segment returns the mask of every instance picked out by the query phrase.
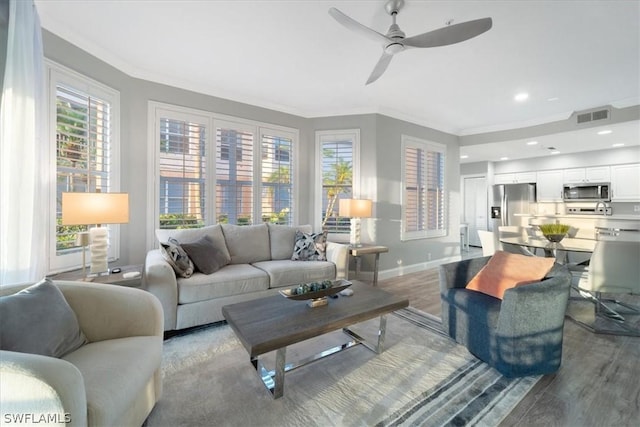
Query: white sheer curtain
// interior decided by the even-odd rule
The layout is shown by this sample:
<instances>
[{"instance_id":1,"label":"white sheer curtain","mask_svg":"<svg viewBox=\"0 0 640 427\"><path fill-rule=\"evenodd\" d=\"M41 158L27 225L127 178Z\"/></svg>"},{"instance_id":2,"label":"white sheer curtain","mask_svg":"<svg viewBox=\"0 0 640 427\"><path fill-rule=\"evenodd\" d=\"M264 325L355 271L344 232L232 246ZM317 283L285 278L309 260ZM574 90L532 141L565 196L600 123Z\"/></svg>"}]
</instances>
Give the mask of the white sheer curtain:
<instances>
[{"instance_id":1,"label":"white sheer curtain","mask_svg":"<svg viewBox=\"0 0 640 427\"><path fill-rule=\"evenodd\" d=\"M48 167L49 143L46 137L45 93L41 28L35 5L32 0L10 0L8 30L7 55L0 108L0 285L38 280L44 276L46 265L47 222L50 214L47 195L49 178Z\"/></svg>"}]
</instances>

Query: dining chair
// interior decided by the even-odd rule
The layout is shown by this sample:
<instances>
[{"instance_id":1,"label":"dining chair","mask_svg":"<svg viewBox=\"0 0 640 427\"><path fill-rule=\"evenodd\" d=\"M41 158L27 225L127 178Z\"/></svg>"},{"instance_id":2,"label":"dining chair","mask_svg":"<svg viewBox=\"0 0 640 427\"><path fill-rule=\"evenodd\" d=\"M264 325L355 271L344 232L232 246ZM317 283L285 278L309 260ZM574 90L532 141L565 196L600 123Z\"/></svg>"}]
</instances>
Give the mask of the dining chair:
<instances>
[{"instance_id":1,"label":"dining chair","mask_svg":"<svg viewBox=\"0 0 640 427\"><path fill-rule=\"evenodd\" d=\"M577 286L582 296L594 303L595 309L595 320L594 325L586 325L595 332L625 335L640 336L640 328L634 325L627 317L634 316L640 316L640 307L621 301L616 298L605 298L602 294L623 294L640 295L640 241L601 240L597 241L586 272L579 278ZM605 329L598 329L595 325L599 318L614 321L621 328Z\"/></svg>"},{"instance_id":2,"label":"dining chair","mask_svg":"<svg viewBox=\"0 0 640 427\"><path fill-rule=\"evenodd\" d=\"M494 254L496 250L496 242L493 231L481 230L477 230L480 239L483 252L483 256L489 256Z\"/></svg>"},{"instance_id":3,"label":"dining chair","mask_svg":"<svg viewBox=\"0 0 640 427\"><path fill-rule=\"evenodd\" d=\"M525 240L526 233L524 227L514 226L499 226L498 229L499 234L499 238L510 237L521 238L519 239ZM499 249L503 250L507 252L518 254L529 255L535 255L535 249L528 247L524 247L520 245L516 245L500 242L499 243Z\"/></svg>"}]
</instances>

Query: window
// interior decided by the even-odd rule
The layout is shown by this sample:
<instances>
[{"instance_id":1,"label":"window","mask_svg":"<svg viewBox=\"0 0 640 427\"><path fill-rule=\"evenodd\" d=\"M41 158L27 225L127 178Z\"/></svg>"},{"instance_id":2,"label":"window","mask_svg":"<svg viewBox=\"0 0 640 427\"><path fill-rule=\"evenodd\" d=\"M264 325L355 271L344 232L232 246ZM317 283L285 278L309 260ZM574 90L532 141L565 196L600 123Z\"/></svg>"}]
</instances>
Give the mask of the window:
<instances>
[{"instance_id":1,"label":"window","mask_svg":"<svg viewBox=\"0 0 640 427\"><path fill-rule=\"evenodd\" d=\"M402 135L402 142L402 233L401 240L406 240L440 236L446 235L445 217L445 152L446 146Z\"/></svg>"},{"instance_id":2,"label":"window","mask_svg":"<svg viewBox=\"0 0 640 427\"><path fill-rule=\"evenodd\" d=\"M292 182L293 184L293 177L292 161L293 141L292 137L279 136L267 129L261 136L262 144L262 195L261 199L262 205L261 209L263 222L267 222L285 225L293 225L290 214L294 203Z\"/></svg>"},{"instance_id":3,"label":"window","mask_svg":"<svg viewBox=\"0 0 640 427\"><path fill-rule=\"evenodd\" d=\"M50 271L81 265L81 248L76 243L76 233L87 230L87 226L61 226L61 196L63 192L119 192L119 180L117 164L118 141L119 93L87 78L53 63L47 62L50 86L51 134L56 143L55 158L56 169L55 190L55 218L52 218L52 254L49 267ZM111 225L110 233L109 259L117 258L119 250L119 226Z\"/></svg>"},{"instance_id":4,"label":"window","mask_svg":"<svg viewBox=\"0 0 640 427\"><path fill-rule=\"evenodd\" d=\"M154 138L151 171L157 171L160 180L155 180L156 175L150 176L148 181L154 183L149 196L149 206L153 206L149 222L163 228L189 228L218 223L245 225L266 222L282 224L294 224L295 151L298 137L294 130L206 112L163 104L149 102L149 125ZM153 227L149 229L149 246L155 245Z\"/></svg>"},{"instance_id":5,"label":"window","mask_svg":"<svg viewBox=\"0 0 640 427\"><path fill-rule=\"evenodd\" d=\"M316 200L316 211L319 215L321 227L335 234L350 234L350 218L339 217L338 207L340 198L347 199L357 197L356 180L354 178L358 176L358 169L359 129L338 131L316 131L317 157L319 161L319 183L321 199Z\"/></svg>"},{"instance_id":6,"label":"window","mask_svg":"<svg viewBox=\"0 0 640 427\"><path fill-rule=\"evenodd\" d=\"M215 168L216 182L216 216L217 222L245 225L254 223L253 211L254 207L254 157L253 159L255 132L253 128L245 127L239 123L216 121L216 164Z\"/></svg>"},{"instance_id":7,"label":"window","mask_svg":"<svg viewBox=\"0 0 640 427\"><path fill-rule=\"evenodd\" d=\"M189 117L175 118L159 117L159 126L160 150L158 155L159 171L159 228L190 228L204 226L206 209L205 205L206 197L206 184L205 180L206 160L206 145L207 131L206 120L198 120L198 117Z\"/></svg>"}]
</instances>

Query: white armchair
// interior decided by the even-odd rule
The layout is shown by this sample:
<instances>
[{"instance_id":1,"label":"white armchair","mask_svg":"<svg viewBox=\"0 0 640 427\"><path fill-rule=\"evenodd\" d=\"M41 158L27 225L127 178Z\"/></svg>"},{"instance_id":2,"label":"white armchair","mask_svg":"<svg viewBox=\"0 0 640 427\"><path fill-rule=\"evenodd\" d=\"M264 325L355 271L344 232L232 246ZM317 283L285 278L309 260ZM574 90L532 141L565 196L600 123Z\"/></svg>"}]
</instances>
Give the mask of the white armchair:
<instances>
[{"instance_id":1,"label":"white armchair","mask_svg":"<svg viewBox=\"0 0 640 427\"><path fill-rule=\"evenodd\" d=\"M0 405L3 421L34 423L47 421L72 426L133 426L142 424L160 397L162 389L160 369L163 337L163 317L161 305L153 295L141 290L111 285L77 282L55 282L75 314L89 343L59 358L4 350L0 351ZM0 288L0 296L12 295L29 285L21 285Z\"/></svg>"}]
</instances>

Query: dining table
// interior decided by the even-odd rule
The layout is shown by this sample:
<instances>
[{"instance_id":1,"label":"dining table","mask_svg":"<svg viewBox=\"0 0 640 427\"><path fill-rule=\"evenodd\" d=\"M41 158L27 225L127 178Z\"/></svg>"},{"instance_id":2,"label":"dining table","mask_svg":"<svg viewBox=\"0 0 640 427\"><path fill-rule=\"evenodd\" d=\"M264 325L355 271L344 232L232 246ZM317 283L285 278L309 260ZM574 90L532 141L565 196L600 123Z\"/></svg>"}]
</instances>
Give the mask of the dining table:
<instances>
[{"instance_id":1,"label":"dining table","mask_svg":"<svg viewBox=\"0 0 640 427\"><path fill-rule=\"evenodd\" d=\"M533 254L530 249L542 249L546 257L554 257L558 263L566 264L569 251L570 252L592 253L596 244L596 239L589 239L566 237L559 242L552 242L541 236L520 236L516 237L512 236L506 237L500 237L499 241L504 244L516 245Z\"/></svg>"}]
</instances>

